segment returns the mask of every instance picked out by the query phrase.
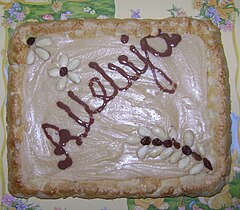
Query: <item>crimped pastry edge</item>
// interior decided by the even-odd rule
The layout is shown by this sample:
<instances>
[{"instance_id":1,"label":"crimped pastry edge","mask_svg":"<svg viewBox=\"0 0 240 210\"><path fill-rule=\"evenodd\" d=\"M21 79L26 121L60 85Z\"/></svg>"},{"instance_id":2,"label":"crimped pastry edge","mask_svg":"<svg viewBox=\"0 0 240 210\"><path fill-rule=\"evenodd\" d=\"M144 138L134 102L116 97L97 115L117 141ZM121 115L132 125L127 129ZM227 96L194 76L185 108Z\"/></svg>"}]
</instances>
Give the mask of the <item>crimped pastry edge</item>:
<instances>
[{"instance_id":1,"label":"crimped pastry edge","mask_svg":"<svg viewBox=\"0 0 240 210\"><path fill-rule=\"evenodd\" d=\"M161 20L135 20L131 19L125 20L116 19L108 20L79 20L53 21L41 23L30 23L24 24L15 30L9 44L8 56L10 65L9 70L8 93L7 118L8 128L8 147L9 189L10 193L19 197L28 197L33 196L41 198L63 198L70 197L97 198L109 198L130 197L134 198L147 197L158 197L188 195L189 196L210 196L219 192L227 181L230 168L230 156L228 152L230 147L231 139L230 103L227 62L224 54L219 30L209 21L205 21L188 18L168 18ZM181 34L186 33L194 34L201 37L206 47L208 60L208 76L215 79L213 84L208 84L208 104L210 112L214 122L214 142L211 143L216 149L218 156L216 163L217 169L210 173L193 175L172 179L159 180L151 177L121 181L117 180L104 180L92 182L75 182L60 180L55 181L50 178L45 178L41 180L46 183L44 189L40 190L34 187L30 189L25 185L20 172L19 149L22 139L23 129L21 111L22 101L21 94L23 74L26 67L26 58L28 47L26 44L26 39L31 36L38 36L56 33L73 32L77 30L85 29L86 25L89 26L87 30L89 34L95 34L98 29L105 28L104 33L109 35L119 33L128 32L141 37L140 29L153 32L159 28L164 32ZM219 97L217 102L211 99L213 95L218 95Z\"/></svg>"}]
</instances>

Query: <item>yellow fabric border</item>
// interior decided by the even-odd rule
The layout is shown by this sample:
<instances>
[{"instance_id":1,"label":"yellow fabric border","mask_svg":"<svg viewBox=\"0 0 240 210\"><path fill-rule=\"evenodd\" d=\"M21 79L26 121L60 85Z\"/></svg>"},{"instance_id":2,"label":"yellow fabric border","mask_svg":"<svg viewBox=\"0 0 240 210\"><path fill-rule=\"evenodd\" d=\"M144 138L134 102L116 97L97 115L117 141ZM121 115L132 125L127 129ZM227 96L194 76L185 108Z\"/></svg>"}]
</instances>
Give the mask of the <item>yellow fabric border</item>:
<instances>
[{"instance_id":1,"label":"yellow fabric border","mask_svg":"<svg viewBox=\"0 0 240 210\"><path fill-rule=\"evenodd\" d=\"M1 67L3 72L2 71L3 77L3 90L1 90L1 93L3 93L3 100L1 110L1 121L3 133L3 142L1 151L0 162L0 175L2 187L2 194L5 194L6 188L4 168L3 158L7 145L6 131L5 126L6 128L5 111L5 107L7 87L7 83L6 78L4 73L4 69L6 61L6 56L3 56L2 65ZM8 33L6 29L5 32L5 42L4 49L7 49L8 37Z\"/></svg>"},{"instance_id":2,"label":"yellow fabric border","mask_svg":"<svg viewBox=\"0 0 240 210\"><path fill-rule=\"evenodd\" d=\"M235 81L234 88L236 92L238 105L238 113L236 114L240 115L240 94L238 88L238 82L240 82L239 80L240 74L240 56L238 47L237 42L236 27L235 22L234 22L232 34L233 44L234 44L234 48L236 59L237 64L235 76ZM240 123L238 123L238 139L240 145ZM234 13L234 20L236 20L236 13Z\"/></svg>"}]
</instances>

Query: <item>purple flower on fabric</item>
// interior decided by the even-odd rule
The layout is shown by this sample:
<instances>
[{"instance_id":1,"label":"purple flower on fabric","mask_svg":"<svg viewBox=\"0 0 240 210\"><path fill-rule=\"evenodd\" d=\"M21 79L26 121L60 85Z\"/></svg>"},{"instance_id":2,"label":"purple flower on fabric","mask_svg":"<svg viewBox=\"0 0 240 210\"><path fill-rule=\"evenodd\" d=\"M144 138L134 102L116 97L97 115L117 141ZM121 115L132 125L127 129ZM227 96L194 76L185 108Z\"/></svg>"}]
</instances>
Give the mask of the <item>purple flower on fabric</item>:
<instances>
[{"instance_id":1,"label":"purple flower on fabric","mask_svg":"<svg viewBox=\"0 0 240 210\"><path fill-rule=\"evenodd\" d=\"M225 24L223 24L219 26L220 30L222 30L226 32L228 31L232 31L233 29L233 25L232 21L228 20L226 20Z\"/></svg>"},{"instance_id":2,"label":"purple flower on fabric","mask_svg":"<svg viewBox=\"0 0 240 210\"><path fill-rule=\"evenodd\" d=\"M10 24L14 21L10 18L8 18L7 21L8 24Z\"/></svg>"},{"instance_id":3,"label":"purple flower on fabric","mask_svg":"<svg viewBox=\"0 0 240 210\"><path fill-rule=\"evenodd\" d=\"M16 17L18 21L21 21L25 18L25 14L22 12L18 13L17 13Z\"/></svg>"},{"instance_id":4,"label":"purple flower on fabric","mask_svg":"<svg viewBox=\"0 0 240 210\"><path fill-rule=\"evenodd\" d=\"M71 16L72 14L72 12L70 11L66 11L65 14Z\"/></svg>"},{"instance_id":5,"label":"purple flower on fabric","mask_svg":"<svg viewBox=\"0 0 240 210\"><path fill-rule=\"evenodd\" d=\"M15 10L16 11L20 11L21 9L20 4L16 2L12 5L13 10L14 8Z\"/></svg>"},{"instance_id":6,"label":"purple flower on fabric","mask_svg":"<svg viewBox=\"0 0 240 210\"><path fill-rule=\"evenodd\" d=\"M180 10L176 12L176 16L179 17L183 17L187 16L185 11L181 9Z\"/></svg>"},{"instance_id":7,"label":"purple flower on fabric","mask_svg":"<svg viewBox=\"0 0 240 210\"><path fill-rule=\"evenodd\" d=\"M105 207L102 209L99 210L111 210L109 209L106 207Z\"/></svg>"},{"instance_id":8,"label":"purple flower on fabric","mask_svg":"<svg viewBox=\"0 0 240 210\"><path fill-rule=\"evenodd\" d=\"M68 11L67 11L63 13L62 12L60 19L61 20L66 20L70 17L72 16L72 12Z\"/></svg>"},{"instance_id":9,"label":"purple flower on fabric","mask_svg":"<svg viewBox=\"0 0 240 210\"><path fill-rule=\"evenodd\" d=\"M193 209L193 205L196 204L196 200L195 202L194 200L190 202L189 207L191 209Z\"/></svg>"},{"instance_id":10,"label":"purple flower on fabric","mask_svg":"<svg viewBox=\"0 0 240 210\"><path fill-rule=\"evenodd\" d=\"M18 7L14 9L17 11L21 11L21 9L22 8Z\"/></svg>"},{"instance_id":11,"label":"purple flower on fabric","mask_svg":"<svg viewBox=\"0 0 240 210\"><path fill-rule=\"evenodd\" d=\"M20 199L16 205L16 210L26 210L27 208L27 207Z\"/></svg>"},{"instance_id":12,"label":"purple flower on fabric","mask_svg":"<svg viewBox=\"0 0 240 210\"><path fill-rule=\"evenodd\" d=\"M238 129L240 121L240 116L236 113L232 112L231 115L232 125L231 130L232 134L232 138L231 151L237 150L238 152L239 155L240 153L240 143L239 145L240 139L238 137Z\"/></svg>"},{"instance_id":13,"label":"purple flower on fabric","mask_svg":"<svg viewBox=\"0 0 240 210\"><path fill-rule=\"evenodd\" d=\"M21 5L17 2L16 2L11 6L14 8L19 8L20 6Z\"/></svg>"},{"instance_id":14,"label":"purple flower on fabric","mask_svg":"<svg viewBox=\"0 0 240 210\"><path fill-rule=\"evenodd\" d=\"M140 18L140 9L135 9L137 10L132 9L130 10L131 12L131 18Z\"/></svg>"},{"instance_id":15,"label":"purple flower on fabric","mask_svg":"<svg viewBox=\"0 0 240 210\"><path fill-rule=\"evenodd\" d=\"M216 13L216 8L212 7L209 7L207 11L205 13L206 16L210 18L212 18Z\"/></svg>"},{"instance_id":16,"label":"purple flower on fabric","mask_svg":"<svg viewBox=\"0 0 240 210\"><path fill-rule=\"evenodd\" d=\"M9 15L12 16L16 13L15 12L14 8L9 8L8 11Z\"/></svg>"},{"instance_id":17,"label":"purple flower on fabric","mask_svg":"<svg viewBox=\"0 0 240 210\"><path fill-rule=\"evenodd\" d=\"M222 21L221 17L219 16L221 15L215 14L213 18L212 17L212 22L217 25L218 23Z\"/></svg>"},{"instance_id":18,"label":"purple flower on fabric","mask_svg":"<svg viewBox=\"0 0 240 210\"><path fill-rule=\"evenodd\" d=\"M2 196L2 203L3 205L8 207L12 207L12 204L16 201L14 197L10 195L6 195L6 194Z\"/></svg>"}]
</instances>

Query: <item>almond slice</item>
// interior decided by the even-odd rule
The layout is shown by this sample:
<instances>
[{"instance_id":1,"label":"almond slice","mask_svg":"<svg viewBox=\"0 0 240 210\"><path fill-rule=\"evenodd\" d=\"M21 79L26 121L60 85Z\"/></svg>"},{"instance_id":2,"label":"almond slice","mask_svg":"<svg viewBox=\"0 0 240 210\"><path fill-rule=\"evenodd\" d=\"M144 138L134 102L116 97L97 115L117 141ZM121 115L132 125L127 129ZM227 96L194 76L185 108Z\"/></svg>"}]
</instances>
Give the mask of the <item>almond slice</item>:
<instances>
[{"instance_id":1,"label":"almond slice","mask_svg":"<svg viewBox=\"0 0 240 210\"><path fill-rule=\"evenodd\" d=\"M140 126L138 129L137 133L141 136L145 137L146 136L150 136L151 135L151 131L146 127L144 126Z\"/></svg>"},{"instance_id":2,"label":"almond slice","mask_svg":"<svg viewBox=\"0 0 240 210\"><path fill-rule=\"evenodd\" d=\"M75 83L80 83L80 77L78 73L74 72L68 72L68 75L69 79Z\"/></svg>"},{"instance_id":3,"label":"almond slice","mask_svg":"<svg viewBox=\"0 0 240 210\"><path fill-rule=\"evenodd\" d=\"M189 173L193 175L196 174L200 173L203 169L204 168L204 164L202 163L198 163L200 164L197 164L191 168L190 172Z\"/></svg>"},{"instance_id":4,"label":"almond slice","mask_svg":"<svg viewBox=\"0 0 240 210\"><path fill-rule=\"evenodd\" d=\"M153 134L160 138L162 140L166 140L168 136L167 135L166 131L161 127L153 127L155 128L151 128L153 129L151 130Z\"/></svg>"},{"instance_id":5,"label":"almond slice","mask_svg":"<svg viewBox=\"0 0 240 210\"><path fill-rule=\"evenodd\" d=\"M41 47L51 46L53 44L53 40L52 42L51 38L47 37L45 38L43 38L36 41L36 46Z\"/></svg>"},{"instance_id":6,"label":"almond slice","mask_svg":"<svg viewBox=\"0 0 240 210\"><path fill-rule=\"evenodd\" d=\"M67 55L64 55L64 54L60 56L59 61L59 65L60 69L62 67L67 67L68 65L68 59Z\"/></svg>"},{"instance_id":7,"label":"almond slice","mask_svg":"<svg viewBox=\"0 0 240 210\"><path fill-rule=\"evenodd\" d=\"M200 144L198 144L196 145L197 149L201 155L202 156L204 157L206 154L204 146Z\"/></svg>"},{"instance_id":8,"label":"almond slice","mask_svg":"<svg viewBox=\"0 0 240 210\"><path fill-rule=\"evenodd\" d=\"M54 78L59 76L59 68L55 68L57 67L53 68L49 70L48 69L48 74L50 77L54 77Z\"/></svg>"},{"instance_id":9,"label":"almond slice","mask_svg":"<svg viewBox=\"0 0 240 210\"><path fill-rule=\"evenodd\" d=\"M126 139L127 143L131 145L135 145L140 143L140 139L138 137L131 135L132 136L128 136Z\"/></svg>"},{"instance_id":10,"label":"almond slice","mask_svg":"<svg viewBox=\"0 0 240 210\"><path fill-rule=\"evenodd\" d=\"M154 148L154 149L150 151L149 156L153 158L154 158L160 155L163 149L163 147L156 147L158 148Z\"/></svg>"},{"instance_id":11,"label":"almond slice","mask_svg":"<svg viewBox=\"0 0 240 210\"><path fill-rule=\"evenodd\" d=\"M67 82L68 78L65 76L63 77L61 77L57 83L57 86L56 87L58 91L60 91L64 89L65 89Z\"/></svg>"},{"instance_id":12,"label":"almond slice","mask_svg":"<svg viewBox=\"0 0 240 210\"><path fill-rule=\"evenodd\" d=\"M80 64L80 60L76 58L72 60L71 60L68 65L67 67L69 71L76 69Z\"/></svg>"},{"instance_id":13,"label":"almond slice","mask_svg":"<svg viewBox=\"0 0 240 210\"><path fill-rule=\"evenodd\" d=\"M186 130L183 135L183 140L185 144L191 147L193 145L194 141L194 135L193 131L189 130Z\"/></svg>"},{"instance_id":14,"label":"almond slice","mask_svg":"<svg viewBox=\"0 0 240 210\"><path fill-rule=\"evenodd\" d=\"M176 140L177 138L177 133L176 129L172 126L168 128L168 133L169 137Z\"/></svg>"},{"instance_id":15,"label":"almond slice","mask_svg":"<svg viewBox=\"0 0 240 210\"><path fill-rule=\"evenodd\" d=\"M172 163L173 164L180 160L182 153L181 151L176 151L178 152L174 152L170 157L170 161L169 159L170 163Z\"/></svg>"},{"instance_id":16,"label":"almond slice","mask_svg":"<svg viewBox=\"0 0 240 210\"><path fill-rule=\"evenodd\" d=\"M190 161L190 158L187 156L183 158L179 161L178 166L178 168L182 169L186 168Z\"/></svg>"},{"instance_id":17,"label":"almond slice","mask_svg":"<svg viewBox=\"0 0 240 210\"><path fill-rule=\"evenodd\" d=\"M165 159L169 157L173 152L173 148L169 147L171 148L167 148L161 153L160 157L163 159Z\"/></svg>"},{"instance_id":18,"label":"almond slice","mask_svg":"<svg viewBox=\"0 0 240 210\"><path fill-rule=\"evenodd\" d=\"M141 147L137 150L137 154L138 158L143 159L144 159L149 151L149 149L147 145L146 145L142 147Z\"/></svg>"},{"instance_id":19,"label":"almond slice","mask_svg":"<svg viewBox=\"0 0 240 210\"><path fill-rule=\"evenodd\" d=\"M27 56L26 62L28 65L33 64L33 63L35 59L34 51L32 50L30 50Z\"/></svg>"},{"instance_id":20,"label":"almond slice","mask_svg":"<svg viewBox=\"0 0 240 210\"><path fill-rule=\"evenodd\" d=\"M45 50L41 48L37 48L39 47L35 48L35 53L43 60L48 60L50 56L48 52Z\"/></svg>"}]
</instances>

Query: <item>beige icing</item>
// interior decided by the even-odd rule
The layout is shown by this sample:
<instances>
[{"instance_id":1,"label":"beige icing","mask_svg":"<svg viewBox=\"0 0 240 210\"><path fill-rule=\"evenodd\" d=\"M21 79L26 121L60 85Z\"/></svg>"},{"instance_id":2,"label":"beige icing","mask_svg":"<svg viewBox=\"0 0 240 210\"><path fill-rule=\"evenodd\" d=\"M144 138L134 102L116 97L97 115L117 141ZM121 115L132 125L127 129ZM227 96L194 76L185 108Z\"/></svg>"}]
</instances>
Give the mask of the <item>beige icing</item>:
<instances>
[{"instance_id":1,"label":"beige icing","mask_svg":"<svg viewBox=\"0 0 240 210\"><path fill-rule=\"evenodd\" d=\"M100 78L109 93L113 90L99 73L89 67L88 63L95 60L114 80L119 85L126 86L126 81L122 76L108 69L107 64L111 62L121 67L117 59L119 55L124 54L137 66L143 66L143 62L138 59L129 49L130 44L134 44L140 51L139 41L141 40L130 37L128 44L122 44L119 37L109 37L105 36L74 41L66 36L52 36L53 46L45 48L52 54L47 62L36 57L35 63L27 67L28 74L25 74L23 89L24 96L23 105L23 114L26 118L25 124L24 141L21 148L22 152L22 169L27 179L43 177L51 177L55 179L80 180L113 179L127 179L139 177L154 176L161 179L182 176L188 173L195 163L192 157L187 169L178 169L178 164L169 164L169 158L161 161L160 157L139 159L136 152L142 145L130 145L126 143L126 137L137 132L138 126L145 126L149 128L160 126L166 129L172 125L177 129L177 140L181 142L184 131L189 129L193 131L195 136L195 142L202 143L209 141L211 134L207 108L207 79L206 54L202 40L196 35L182 35L182 40L173 51L172 56L163 58L149 56L153 64L164 71L178 85L175 94L162 93L155 84L150 68L138 81L133 82L131 88L124 92L120 92L105 108L102 112L94 115L95 122L92 126L87 138L83 138L82 146L77 146L74 141L68 143L65 147L73 161L73 165L65 170L60 170L57 166L58 161L64 158L64 156L56 156L53 151L54 147L45 136L41 127L42 123L51 123L62 129L69 129L72 135L79 134L84 130L65 113L55 105L58 100L67 104L76 116L83 120L89 118L84 109L67 96L67 90L71 90L91 107L97 108L102 105L102 100L92 98L88 84L90 79L96 76ZM69 83L64 91L56 91L56 84L58 79L49 77L47 71L57 65L60 54L66 54L70 59L77 58L81 60L80 67L75 70L80 74L81 80L80 84Z\"/></svg>"}]
</instances>

